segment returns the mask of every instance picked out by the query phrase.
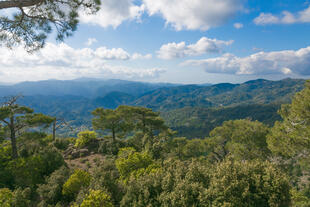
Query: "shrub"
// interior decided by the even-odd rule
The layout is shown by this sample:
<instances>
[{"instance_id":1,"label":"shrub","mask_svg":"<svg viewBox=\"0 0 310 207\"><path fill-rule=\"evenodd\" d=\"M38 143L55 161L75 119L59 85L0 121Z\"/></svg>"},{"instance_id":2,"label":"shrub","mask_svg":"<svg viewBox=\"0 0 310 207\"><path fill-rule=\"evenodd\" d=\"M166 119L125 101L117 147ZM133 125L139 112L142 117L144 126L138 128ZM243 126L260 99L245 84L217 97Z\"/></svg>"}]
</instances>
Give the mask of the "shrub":
<instances>
[{"instance_id":1,"label":"shrub","mask_svg":"<svg viewBox=\"0 0 310 207\"><path fill-rule=\"evenodd\" d=\"M78 169L79 170L75 170L75 171L64 184L63 186L62 193L68 201L70 201L74 200L77 195L83 186L84 187L88 187L90 183L91 179L91 177L89 173Z\"/></svg>"},{"instance_id":2,"label":"shrub","mask_svg":"<svg viewBox=\"0 0 310 207\"><path fill-rule=\"evenodd\" d=\"M68 138L58 138L53 142L55 143L53 143L56 148L60 150L66 150L71 142Z\"/></svg>"},{"instance_id":3,"label":"shrub","mask_svg":"<svg viewBox=\"0 0 310 207\"><path fill-rule=\"evenodd\" d=\"M158 170L139 177L131 177L126 185L126 193L123 197L120 206L172 206L185 207L189 206L214 207L258 207L287 207L291 206L290 186L288 180L284 174L269 162L255 161L233 161L226 159L221 163L211 167L207 162L196 159L184 161L169 159L163 163L162 170ZM306 197L299 196L299 203L306 203Z\"/></svg>"},{"instance_id":4,"label":"shrub","mask_svg":"<svg viewBox=\"0 0 310 207\"><path fill-rule=\"evenodd\" d=\"M89 195L85 198L80 206L81 207L113 207L112 202L111 204L110 196L105 193L104 191L98 190L90 190Z\"/></svg>"},{"instance_id":5,"label":"shrub","mask_svg":"<svg viewBox=\"0 0 310 207\"><path fill-rule=\"evenodd\" d=\"M13 193L8 189L6 188L1 188L0 191L0 206L3 207L11 207L12 205L13 200L12 202Z\"/></svg>"},{"instance_id":6,"label":"shrub","mask_svg":"<svg viewBox=\"0 0 310 207\"><path fill-rule=\"evenodd\" d=\"M280 207L286 207L290 206L291 199L289 182L285 175L278 169L268 162L252 161L233 161L228 159L217 165L210 175L210 183L208 188L202 196L202 203L206 205L215 206L228 206L251 207L259 206Z\"/></svg>"},{"instance_id":7,"label":"shrub","mask_svg":"<svg viewBox=\"0 0 310 207\"><path fill-rule=\"evenodd\" d=\"M81 148L85 146L91 142L92 141L96 139L96 133L93 131L83 131L79 133L78 132L78 137L76 141L75 146Z\"/></svg>"},{"instance_id":8,"label":"shrub","mask_svg":"<svg viewBox=\"0 0 310 207\"><path fill-rule=\"evenodd\" d=\"M116 166L120 174L121 179L122 179L125 183L129 177L137 173L137 170L144 169L145 169L149 166L154 162L149 154L145 152L139 153L141 152L136 152L135 149L129 147L127 148L121 148L118 154L118 158L116 161Z\"/></svg>"},{"instance_id":9,"label":"shrub","mask_svg":"<svg viewBox=\"0 0 310 207\"><path fill-rule=\"evenodd\" d=\"M38 154L25 158L21 157L17 159L10 161L6 167L6 170L11 173L15 187L20 187L24 188L27 187L36 188L36 185L44 182L45 176L49 176L50 174L64 165L64 161L62 155L58 152L52 149L49 149L42 151Z\"/></svg>"},{"instance_id":10,"label":"shrub","mask_svg":"<svg viewBox=\"0 0 310 207\"><path fill-rule=\"evenodd\" d=\"M38 187L37 192L39 196L41 202L40 202L39 206L45 206L50 205L55 206L58 202L62 200L62 188L69 176L69 170L68 168L64 166L54 172L48 177L46 179L46 184L40 184Z\"/></svg>"},{"instance_id":11,"label":"shrub","mask_svg":"<svg viewBox=\"0 0 310 207\"><path fill-rule=\"evenodd\" d=\"M13 192L6 188L2 188L1 190L0 188L0 206L3 207L26 207L30 206L31 201L30 200L31 191L30 188L23 189L19 188Z\"/></svg>"},{"instance_id":12,"label":"shrub","mask_svg":"<svg viewBox=\"0 0 310 207\"><path fill-rule=\"evenodd\" d=\"M115 160L110 158L105 157L104 161L98 167L94 169L93 174L93 179L90 186L93 189L103 189L111 196L111 200L114 205L115 206L119 206L120 200L122 199L124 191L124 186L118 181L119 177L119 174L117 169L115 165Z\"/></svg>"},{"instance_id":13,"label":"shrub","mask_svg":"<svg viewBox=\"0 0 310 207\"><path fill-rule=\"evenodd\" d=\"M98 152L105 155L117 155L119 151L119 149L125 147L126 145L125 141L120 140L116 139L114 142L112 139L106 139L102 141L99 144Z\"/></svg>"}]
</instances>

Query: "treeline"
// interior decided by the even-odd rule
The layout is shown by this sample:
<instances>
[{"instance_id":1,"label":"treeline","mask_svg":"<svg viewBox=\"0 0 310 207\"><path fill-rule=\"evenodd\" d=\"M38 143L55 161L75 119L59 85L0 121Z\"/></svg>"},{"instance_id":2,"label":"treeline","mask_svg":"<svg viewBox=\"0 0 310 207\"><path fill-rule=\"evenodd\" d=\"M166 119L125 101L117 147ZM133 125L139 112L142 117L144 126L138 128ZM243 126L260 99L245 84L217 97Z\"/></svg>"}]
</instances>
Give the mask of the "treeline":
<instances>
[{"instance_id":1,"label":"treeline","mask_svg":"<svg viewBox=\"0 0 310 207\"><path fill-rule=\"evenodd\" d=\"M52 136L44 133L44 129L54 121L53 117L33 113L31 109L18 105L14 100L0 107L1 132L0 163L0 206L16 207L29 206L49 207L53 206L92 207L132 206L136 207L153 206L199 206L214 207L231 206L306 207L310 205L310 83L307 81L305 89L296 94L291 104L283 105L279 111L282 120L277 122L271 127L260 122L243 119L225 122L212 130L205 139L188 139L184 137L177 137L175 131L168 128L159 114L147 108L127 106L120 106L116 109L98 108L92 112L92 123L94 131L81 131L76 138L58 138L54 140Z\"/></svg>"}]
</instances>

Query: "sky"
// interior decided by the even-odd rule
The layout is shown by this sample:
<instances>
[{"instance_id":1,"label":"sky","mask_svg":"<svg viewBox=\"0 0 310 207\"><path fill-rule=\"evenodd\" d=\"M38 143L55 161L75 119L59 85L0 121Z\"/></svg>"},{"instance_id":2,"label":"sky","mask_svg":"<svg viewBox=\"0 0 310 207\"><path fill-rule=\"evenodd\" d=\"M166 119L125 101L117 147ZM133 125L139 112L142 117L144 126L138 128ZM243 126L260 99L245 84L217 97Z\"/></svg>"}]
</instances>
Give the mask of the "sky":
<instances>
[{"instance_id":1,"label":"sky","mask_svg":"<svg viewBox=\"0 0 310 207\"><path fill-rule=\"evenodd\" d=\"M13 82L58 79L64 80L84 77L129 80L151 82L165 82L191 84L228 82L237 83L260 78L275 80L286 78L310 78L310 1L303 0L136 0L102 0L101 10L96 15L87 15L81 12L79 28L72 37L68 38L63 42L57 42L53 36L49 37L44 48L33 54L28 54L21 46L10 50L4 47L0 47L0 82Z\"/></svg>"}]
</instances>

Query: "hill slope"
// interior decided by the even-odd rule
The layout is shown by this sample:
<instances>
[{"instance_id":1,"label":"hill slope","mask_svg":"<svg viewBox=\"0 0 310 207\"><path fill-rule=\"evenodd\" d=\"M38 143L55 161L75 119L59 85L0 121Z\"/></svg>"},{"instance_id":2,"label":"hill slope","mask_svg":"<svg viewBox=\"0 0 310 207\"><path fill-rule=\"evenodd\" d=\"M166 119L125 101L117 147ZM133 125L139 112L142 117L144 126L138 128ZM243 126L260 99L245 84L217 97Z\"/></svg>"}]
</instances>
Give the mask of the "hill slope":
<instances>
[{"instance_id":1,"label":"hill slope","mask_svg":"<svg viewBox=\"0 0 310 207\"><path fill-rule=\"evenodd\" d=\"M281 119L277 112L281 105L273 104L252 104L250 105L242 105L230 107L209 108L193 107L186 107L181 109L177 109L161 113L161 115L165 120L168 126L174 130L178 131L178 136L184 136L188 138L203 138L207 136L211 130L218 126L222 125L224 121L242 119L249 119L254 121L257 120L271 126L275 123L274 122Z\"/></svg>"},{"instance_id":2,"label":"hill slope","mask_svg":"<svg viewBox=\"0 0 310 207\"><path fill-rule=\"evenodd\" d=\"M242 84L232 84L226 83L203 87L204 86L182 86L158 89L148 93L135 100L134 104L137 105L148 107L161 111L181 108L186 107L208 107L231 106L250 104L260 104L281 103L285 103L289 102L291 97L297 92L301 90L304 86L305 81L298 79L286 79L279 81L271 81L259 79L260 80L249 81Z\"/></svg>"}]
</instances>

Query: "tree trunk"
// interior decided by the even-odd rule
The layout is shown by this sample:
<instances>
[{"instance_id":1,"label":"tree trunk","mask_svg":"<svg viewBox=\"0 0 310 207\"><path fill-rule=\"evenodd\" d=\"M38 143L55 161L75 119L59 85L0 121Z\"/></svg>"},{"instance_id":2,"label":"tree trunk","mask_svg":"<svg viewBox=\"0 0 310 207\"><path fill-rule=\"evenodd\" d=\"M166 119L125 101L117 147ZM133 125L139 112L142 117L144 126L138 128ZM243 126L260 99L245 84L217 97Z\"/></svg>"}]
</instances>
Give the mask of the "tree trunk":
<instances>
[{"instance_id":1,"label":"tree trunk","mask_svg":"<svg viewBox=\"0 0 310 207\"><path fill-rule=\"evenodd\" d=\"M114 143L115 141L115 130L116 129L112 128L112 137Z\"/></svg>"},{"instance_id":2,"label":"tree trunk","mask_svg":"<svg viewBox=\"0 0 310 207\"><path fill-rule=\"evenodd\" d=\"M56 118L55 121L53 123L53 141L57 140L56 139Z\"/></svg>"},{"instance_id":3,"label":"tree trunk","mask_svg":"<svg viewBox=\"0 0 310 207\"><path fill-rule=\"evenodd\" d=\"M14 159L18 158L17 147L16 139L16 135L14 121L14 117L10 117L10 136L12 148L12 158Z\"/></svg>"}]
</instances>

